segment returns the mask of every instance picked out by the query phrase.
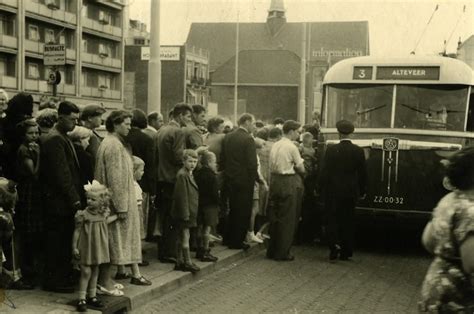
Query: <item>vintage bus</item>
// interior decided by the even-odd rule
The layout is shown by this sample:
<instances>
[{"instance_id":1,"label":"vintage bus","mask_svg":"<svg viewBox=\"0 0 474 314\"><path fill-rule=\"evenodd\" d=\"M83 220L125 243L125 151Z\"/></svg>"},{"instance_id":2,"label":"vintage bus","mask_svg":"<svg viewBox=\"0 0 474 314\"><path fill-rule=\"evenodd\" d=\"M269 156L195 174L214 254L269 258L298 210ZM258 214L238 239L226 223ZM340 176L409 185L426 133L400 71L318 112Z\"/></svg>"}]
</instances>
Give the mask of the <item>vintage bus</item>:
<instances>
[{"instance_id":1,"label":"vintage bus","mask_svg":"<svg viewBox=\"0 0 474 314\"><path fill-rule=\"evenodd\" d=\"M366 198L359 202L357 209L360 218L362 214L379 217L394 217L425 221L430 217L430 213L442 196L448 192L443 182L443 171L442 160L448 157L465 146L474 145L474 132L473 71L469 66L458 60L445 57L427 57L409 56L405 58L378 58L369 56L347 59L339 62L330 68L325 76L323 84L323 104L321 110L321 151L324 155L324 147L338 142L338 135L335 125L338 120L345 119L353 122L356 129L351 140L364 149L368 171L368 192Z\"/></svg>"}]
</instances>

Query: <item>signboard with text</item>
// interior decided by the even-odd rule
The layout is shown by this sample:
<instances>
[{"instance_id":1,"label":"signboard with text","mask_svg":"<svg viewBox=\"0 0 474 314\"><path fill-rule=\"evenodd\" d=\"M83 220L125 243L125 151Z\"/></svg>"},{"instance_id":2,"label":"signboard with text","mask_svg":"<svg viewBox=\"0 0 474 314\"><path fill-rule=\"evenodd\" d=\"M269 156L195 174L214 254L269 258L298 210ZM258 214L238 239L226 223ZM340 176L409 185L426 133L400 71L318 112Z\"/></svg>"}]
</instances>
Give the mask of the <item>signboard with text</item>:
<instances>
[{"instance_id":1,"label":"signboard with text","mask_svg":"<svg viewBox=\"0 0 474 314\"><path fill-rule=\"evenodd\" d=\"M65 65L66 61L66 49L64 44L45 44L44 47L44 65L47 66L61 65Z\"/></svg>"},{"instance_id":2,"label":"signboard with text","mask_svg":"<svg viewBox=\"0 0 474 314\"><path fill-rule=\"evenodd\" d=\"M163 61L179 61L180 59L180 48L181 47L178 46L174 47L160 47L160 60ZM142 61L146 61L150 60L150 47L146 46L142 46L144 47L141 47L141 59Z\"/></svg>"},{"instance_id":3,"label":"signboard with text","mask_svg":"<svg viewBox=\"0 0 474 314\"><path fill-rule=\"evenodd\" d=\"M376 79L385 80L439 80L440 74L440 66L379 66L377 68Z\"/></svg>"},{"instance_id":4,"label":"signboard with text","mask_svg":"<svg viewBox=\"0 0 474 314\"><path fill-rule=\"evenodd\" d=\"M372 67L355 66L354 68L353 75L353 79L356 80L371 80L372 78L372 71L373 73Z\"/></svg>"}]
</instances>

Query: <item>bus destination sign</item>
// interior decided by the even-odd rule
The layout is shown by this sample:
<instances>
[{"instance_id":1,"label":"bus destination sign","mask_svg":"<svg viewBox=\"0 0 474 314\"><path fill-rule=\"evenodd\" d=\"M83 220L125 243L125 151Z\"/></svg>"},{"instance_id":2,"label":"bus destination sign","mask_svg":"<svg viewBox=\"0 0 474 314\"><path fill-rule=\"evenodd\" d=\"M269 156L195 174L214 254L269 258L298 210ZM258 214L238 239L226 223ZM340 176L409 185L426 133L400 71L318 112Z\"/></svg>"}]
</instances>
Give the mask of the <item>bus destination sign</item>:
<instances>
[{"instance_id":1,"label":"bus destination sign","mask_svg":"<svg viewBox=\"0 0 474 314\"><path fill-rule=\"evenodd\" d=\"M383 66L378 66L376 74L376 79L385 80L439 80L440 74L440 66Z\"/></svg>"}]
</instances>

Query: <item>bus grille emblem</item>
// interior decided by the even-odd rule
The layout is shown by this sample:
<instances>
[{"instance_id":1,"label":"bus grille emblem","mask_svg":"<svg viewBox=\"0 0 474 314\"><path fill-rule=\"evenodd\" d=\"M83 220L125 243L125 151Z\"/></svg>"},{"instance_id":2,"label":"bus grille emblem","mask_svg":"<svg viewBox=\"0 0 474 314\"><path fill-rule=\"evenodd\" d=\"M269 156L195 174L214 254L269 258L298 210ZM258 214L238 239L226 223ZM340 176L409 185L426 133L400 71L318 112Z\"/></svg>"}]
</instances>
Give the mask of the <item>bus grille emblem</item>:
<instances>
[{"instance_id":1,"label":"bus grille emblem","mask_svg":"<svg viewBox=\"0 0 474 314\"><path fill-rule=\"evenodd\" d=\"M382 154L382 161L381 182L385 181L385 170L387 167L387 195L390 195L391 191L391 182L394 178L394 182L398 182L398 171L399 143L399 139L395 138L384 138L382 148L383 149ZM393 165L394 158L396 163Z\"/></svg>"}]
</instances>

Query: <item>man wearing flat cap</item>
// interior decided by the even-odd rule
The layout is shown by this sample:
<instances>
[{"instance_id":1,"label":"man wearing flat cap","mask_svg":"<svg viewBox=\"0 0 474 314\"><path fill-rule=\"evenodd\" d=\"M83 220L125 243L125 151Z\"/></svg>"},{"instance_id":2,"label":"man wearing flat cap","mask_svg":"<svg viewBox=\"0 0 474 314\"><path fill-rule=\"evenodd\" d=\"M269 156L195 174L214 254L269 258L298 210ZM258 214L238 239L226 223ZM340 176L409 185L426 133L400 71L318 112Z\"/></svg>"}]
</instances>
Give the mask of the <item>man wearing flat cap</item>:
<instances>
[{"instance_id":1,"label":"man wearing flat cap","mask_svg":"<svg viewBox=\"0 0 474 314\"><path fill-rule=\"evenodd\" d=\"M97 153L98 148L103 138L96 132L96 128L100 127L102 123L102 116L106 111L101 105L97 104L87 104L83 109L80 116L80 120L82 121L83 126L91 130L92 134L90 138L89 145L86 150L88 152L95 158Z\"/></svg>"},{"instance_id":2,"label":"man wearing flat cap","mask_svg":"<svg viewBox=\"0 0 474 314\"><path fill-rule=\"evenodd\" d=\"M330 262L334 262L339 257L340 260L348 260L353 256L354 228L354 213L356 204L359 198L365 198L367 176L366 169L366 164L363 149L351 142L350 137L354 130L354 126L350 121L344 120L340 120L336 124L339 135L340 142L334 145L328 146L324 157L321 171L320 184L322 195L327 213L327 231L328 243L330 251L329 258Z\"/></svg>"}]
</instances>

